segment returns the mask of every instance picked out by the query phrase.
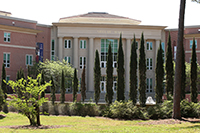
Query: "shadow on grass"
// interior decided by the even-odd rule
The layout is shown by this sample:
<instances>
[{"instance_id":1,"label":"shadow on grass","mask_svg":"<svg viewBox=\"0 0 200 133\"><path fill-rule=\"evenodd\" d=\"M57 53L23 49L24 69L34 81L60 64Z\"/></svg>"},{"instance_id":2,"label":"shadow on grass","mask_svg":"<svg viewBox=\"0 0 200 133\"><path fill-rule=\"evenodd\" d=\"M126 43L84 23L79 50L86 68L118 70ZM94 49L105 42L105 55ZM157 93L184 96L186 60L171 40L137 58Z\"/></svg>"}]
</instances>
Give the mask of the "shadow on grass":
<instances>
[{"instance_id":1,"label":"shadow on grass","mask_svg":"<svg viewBox=\"0 0 200 133\"><path fill-rule=\"evenodd\" d=\"M192 125L194 126L181 127L179 128L184 129L200 129L200 125Z\"/></svg>"},{"instance_id":2,"label":"shadow on grass","mask_svg":"<svg viewBox=\"0 0 200 133\"><path fill-rule=\"evenodd\" d=\"M200 122L199 118L198 120L188 119L180 119L183 121L193 123L200 123Z\"/></svg>"},{"instance_id":3,"label":"shadow on grass","mask_svg":"<svg viewBox=\"0 0 200 133\"><path fill-rule=\"evenodd\" d=\"M5 115L1 115L0 113L0 119L2 119L6 117Z\"/></svg>"}]
</instances>

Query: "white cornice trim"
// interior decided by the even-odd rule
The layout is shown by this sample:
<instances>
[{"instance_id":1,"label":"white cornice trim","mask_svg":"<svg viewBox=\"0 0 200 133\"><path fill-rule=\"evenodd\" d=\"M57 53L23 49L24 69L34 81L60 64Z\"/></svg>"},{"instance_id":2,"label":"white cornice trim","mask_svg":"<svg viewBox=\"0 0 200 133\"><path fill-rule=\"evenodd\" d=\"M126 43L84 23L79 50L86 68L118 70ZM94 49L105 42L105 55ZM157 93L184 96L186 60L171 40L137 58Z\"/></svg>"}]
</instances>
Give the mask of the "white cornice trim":
<instances>
[{"instance_id":1,"label":"white cornice trim","mask_svg":"<svg viewBox=\"0 0 200 133\"><path fill-rule=\"evenodd\" d=\"M35 47L22 46L18 45L4 44L0 44L0 46L7 47L17 48L28 49L35 49Z\"/></svg>"}]
</instances>

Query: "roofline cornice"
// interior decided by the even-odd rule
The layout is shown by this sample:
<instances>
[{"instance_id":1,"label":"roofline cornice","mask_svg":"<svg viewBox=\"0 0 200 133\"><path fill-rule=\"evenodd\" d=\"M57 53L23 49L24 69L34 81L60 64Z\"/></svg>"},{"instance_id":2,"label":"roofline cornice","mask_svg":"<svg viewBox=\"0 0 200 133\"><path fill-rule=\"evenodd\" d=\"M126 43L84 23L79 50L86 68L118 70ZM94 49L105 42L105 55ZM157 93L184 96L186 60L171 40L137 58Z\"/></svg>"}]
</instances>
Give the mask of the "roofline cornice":
<instances>
[{"instance_id":1,"label":"roofline cornice","mask_svg":"<svg viewBox=\"0 0 200 133\"><path fill-rule=\"evenodd\" d=\"M54 25L58 27L96 27L109 28L107 27L114 28L128 28L143 29L164 29L168 26L161 26L145 25L139 25L123 24L102 24L86 23L52 23L52 25Z\"/></svg>"},{"instance_id":2,"label":"roofline cornice","mask_svg":"<svg viewBox=\"0 0 200 133\"><path fill-rule=\"evenodd\" d=\"M37 21L30 20L19 18L18 18L7 16L0 15L0 18L10 19L13 20L26 22L33 23L37 23Z\"/></svg>"}]
</instances>

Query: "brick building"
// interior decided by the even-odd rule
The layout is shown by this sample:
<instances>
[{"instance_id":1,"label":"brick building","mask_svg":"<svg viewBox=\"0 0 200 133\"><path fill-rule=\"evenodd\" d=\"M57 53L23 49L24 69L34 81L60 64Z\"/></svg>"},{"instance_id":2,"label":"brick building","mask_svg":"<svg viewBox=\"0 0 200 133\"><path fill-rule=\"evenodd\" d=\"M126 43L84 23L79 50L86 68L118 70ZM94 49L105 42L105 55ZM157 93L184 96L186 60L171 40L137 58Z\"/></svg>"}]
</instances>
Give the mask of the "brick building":
<instances>
[{"instance_id":1,"label":"brick building","mask_svg":"<svg viewBox=\"0 0 200 133\"><path fill-rule=\"evenodd\" d=\"M24 19L19 18L11 17L11 13L7 12L0 11L0 62L1 60L0 69L0 74L2 70L2 63L4 63L6 68L6 79L8 80L10 79L15 80L16 78L16 74L19 69L23 68L26 75L27 72L27 65L33 65L33 62L36 61L36 56L40 57L40 60L50 59L50 37L51 27L47 25L43 25L39 24L35 21Z\"/></svg>"}]
</instances>

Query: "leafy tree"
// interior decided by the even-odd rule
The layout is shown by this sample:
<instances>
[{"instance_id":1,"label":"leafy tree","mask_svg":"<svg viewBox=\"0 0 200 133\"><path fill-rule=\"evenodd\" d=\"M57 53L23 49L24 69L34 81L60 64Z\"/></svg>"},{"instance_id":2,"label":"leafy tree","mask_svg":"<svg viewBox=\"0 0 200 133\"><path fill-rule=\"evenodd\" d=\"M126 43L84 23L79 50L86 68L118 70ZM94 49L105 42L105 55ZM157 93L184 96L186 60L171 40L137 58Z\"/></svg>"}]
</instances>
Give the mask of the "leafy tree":
<instances>
[{"instance_id":1,"label":"leafy tree","mask_svg":"<svg viewBox=\"0 0 200 133\"><path fill-rule=\"evenodd\" d=\"M82 72L81 83L81 94L82 100L84 103L84 101L86 97L86 89L85 76L85 65Z\"/></svg>"},{"instance_id":2,"label":"leafy tree","mask_svg":"<svg viewBox=\"0 0 200 133\"><path fill-rule=\"evenodd\" d=\"M156 103L162 103L163 89L163 85L164 73L163 62L163 58L162 56L163 52L161 44L161 43L160 41L160 46L157 53L156 69L156 84L155 89L156 95L155 93L156 99Z\"/></svg>"},{"instance_id":3,"label":"leafy tree","mask_svg":"<svg viewBox=\"0 0 200 133\"><path fill-rule=\"evenodd\" d=\"M0 87L0 112L2 109L2 107L4 103L4 95L2 89Z\"/></svg>"},{"instance_id":4,"label":"leafy tree","mask_svg":"<svg viewBox=\"0 0 200 133\"><path fill-rule=\"evenodd\" d=\"M65 86L65 82L64 71L62 69L62 73L61 84L61 99L60 97L61 103L64 103L65 99L65 93L66 91Z\"/></svg>"},{"instance_id":5,"label":"leafy tree","mask_svg":"<svg viewBox=\"0 0 200 133\"><path fill-rule=\"evenodd\" d=\"M166 72L166 88L167 96L172 95L173 95L174 78L173 75L174 77L174 69L172 55L171 40L170 31L169 33L167 45L166 60L165 68Z\"/></svg>"},{"instance_id":6,"label":"leafy tree","mask_svg":"<svg viewBox=\"0 0 200 133\"><path fill-rule=\"evenodd\" d=\"M16 80L25 79L24 72L22 68L20 68L20 69L17 73L17 75ZM16 93L20 99L22 96L22 90L25 89L21 86L18 86L18 88L16 92Z\"/></svg>"},{"instance_id":7,"label":"leafy tree","mask_svg":"<svg viewBox=\"0 0 200 133\"><path fill-rule=\"evenodd\" d=\"M113 62L112 53L111 44L109 44L108 52L107 61L106 77L106 93L105 100L108 105L110 105L112 103L113 97Z\"/></svg>"},{"instance_id":8,"label":"leafy tree","mask_svg":"<svg viewBox=\"0 0 200 133\"><path fill-rule=\"evenodd\" d=\"M140 43L139 56L139 94L140 106L144 107L145 106L146 98L146 58L145 54L144 41L144 37L142 32Z\"/></svg>"},{"instance_id":9,"label":"leafy tree","mask_svg":"<svg viewBox=\"0 0 200 133\"><path fill-rule=\"evenodd\" d=\"M101 73L100 63L98 50L96 50L95 55L94 70L94 91L95 89L94 98L97 105L100 97L100 87Z\"/></svg>"},{"instance_id":10,"label":"leafy tree","mask_svg":"<svg viewBox=\"0 0 200 133\"><path fill-rule=\"evenodd\" d=\"M46 83L42 85L40 85L39 86L38 81L41 77L41 75L40 73L37 77L37 79L32 79L31 77L27 77L27 78L29 82L28 83L25 79L21 79L15 82L11 80L9 80L8 85L12 87L13 91L17 90L19 85L24 87L24 90L22 90L22 98L20 98L17 96L10 96L13 100L12 99L9 103L9 105L14 107L18 110L20 110L20 113L24 115L29 118L30 125L34 126L38 126L42 125L40 123L39 110L39 106L40 106L46 101L48 100L44 98L45 97L39 99L40 95L41 97L42 90L43 92L46 88L47 87L51 85L51 83ZM31 97L27 96L28 93L29 95L30 93Z\"/></svg>"},{"instance_id":11,"label":"leafy tree","mask_svg":"<svg viewBox=\"0 0 200 133\"><path fill-rule=\"evenodd\" d=\"M41 85L45 84L44 73L42 70L41 74L40 85ZM41 95L41 97L45 97L45 90L44 90Z\"/></svg>"},{"instance_id":12,"label":"leafy tree","mask_svg":"<svg viewBox=\"0 0 200 133\"><path fill-rule=\"evenodd\" d=\"M197 65L196 52L195 39L193 39L192 51L191 66L191 101L196 103L198 102L197 97L198 96L196 83L197 81Z\"/></svg>"},{"instance_id":13,"label":"leafy tree","mask_svg":"<svg viewBox=\"0 0 200 133\"><path fill-rule=\"evenodd\" d=\"M130 90L129 93L130 101L131 99L134 105L135 105L137 101L137 59L136 44L135 36L134 34L134 39L131 46L131 50L130 63L130 75L129 73L130 77L130 82L129 80L130 84L129 82L130 86Z\"/></svg>"},{"instance_id":14,"label":"leafy tree","mask_svg":"<svg viewBox=\"0 0 200 133\"><path fill-rule=\"evenodd\" d=\"M78 86L78 81L76 69L75 67L74 71L74 75L73 84L73 102L75 102L77 98Z\"/></svg>"},{"instance_id":15,"label":"leafy tree","mask_svg":"<svg viewBox=\"0 0 200 133\"><path fill-rule=\"evenodd\" d=\"M7 86L5 82L3 81L6 80L6 73L5 66L6 65L2 64L2 71L1 84L1 89L3 90L4 98L5 99L7 99Z\"/></svg>"},{"instance_id":16,"label":"leafy tree","mask_svg":"<svg viewBox=\"0 0 200 133\"><path fill-rule=\"evenodd\" d=\"M55 86L54 81L52 75L51 76L51 98L52 104L53 106L56 100L55 91Z\"/></svg>"},{"instance_id":17,"label":"leafy tree","mask_svg":"<svg viewBox=\"0 0 200 133\"><path fill-rule=\"evenodd\" d=\"M182 56L182 74L181 79L182 77L181 86L181 100L185 99L185 94L186 80L186 70L185 57L185 52L184 47L183 45Z\"/></svg>"},{"instance_id":18,"label":"leafy tree","mask_svg":"<svg viewBox=\"0 0 200 133\"><path fill-rule=\"evenodd\" d=\"M123 100L122 101L126 100L125 99L124 92L125 85L124 76L124 70L125 72L124 67L124 55L122 45L122 34L120 34L119 43L119 45L117 57L117 101Z\"/></svg>"}]
</instances>

